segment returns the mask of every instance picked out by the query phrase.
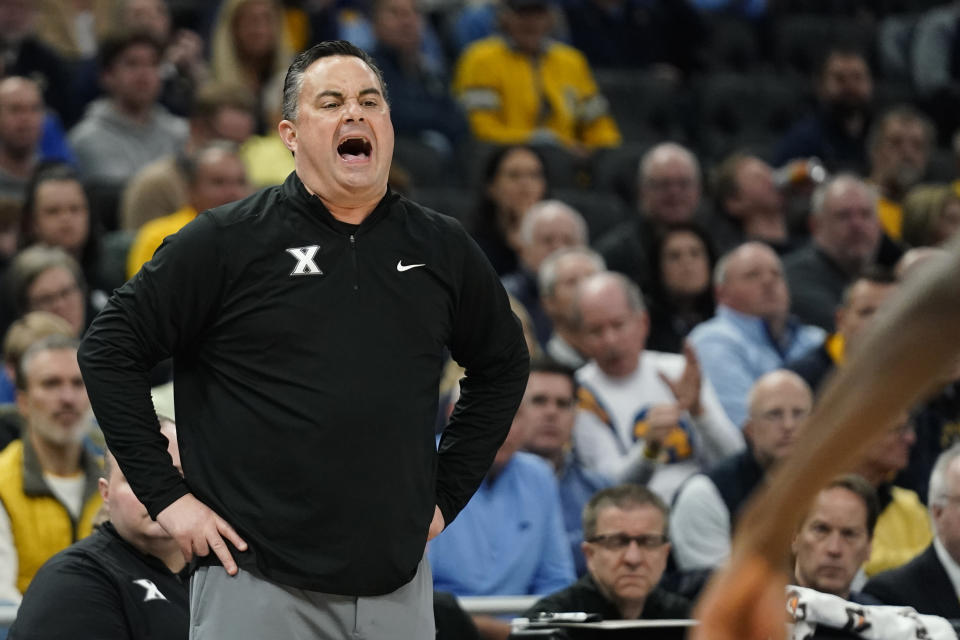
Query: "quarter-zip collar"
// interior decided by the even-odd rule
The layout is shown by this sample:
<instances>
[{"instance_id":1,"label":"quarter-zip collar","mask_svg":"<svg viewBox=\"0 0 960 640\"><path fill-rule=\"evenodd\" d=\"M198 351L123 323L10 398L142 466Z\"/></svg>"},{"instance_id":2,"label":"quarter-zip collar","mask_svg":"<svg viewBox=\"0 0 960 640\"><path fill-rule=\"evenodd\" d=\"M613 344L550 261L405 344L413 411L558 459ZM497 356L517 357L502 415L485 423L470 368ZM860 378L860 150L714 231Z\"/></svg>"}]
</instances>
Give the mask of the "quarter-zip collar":
<instances>
[{"instance_id":1,"label":"quarter-zip collar","mask_svg":"<svg viewBox=\"0 0 960 640\"><path fill-rule=\"evenodd\" d=\"M291 172L281 187L281 191L284 197L293 207L297 211L303 214L309 220L323 224L331 228L341 235L359 235L364 233L389 214L391 206L399 196L388 186L386 193L373 210L359 225L350 224L336 219L323 203L321 199L308 191L296 172Z\"/></svg>"}]
</instances>

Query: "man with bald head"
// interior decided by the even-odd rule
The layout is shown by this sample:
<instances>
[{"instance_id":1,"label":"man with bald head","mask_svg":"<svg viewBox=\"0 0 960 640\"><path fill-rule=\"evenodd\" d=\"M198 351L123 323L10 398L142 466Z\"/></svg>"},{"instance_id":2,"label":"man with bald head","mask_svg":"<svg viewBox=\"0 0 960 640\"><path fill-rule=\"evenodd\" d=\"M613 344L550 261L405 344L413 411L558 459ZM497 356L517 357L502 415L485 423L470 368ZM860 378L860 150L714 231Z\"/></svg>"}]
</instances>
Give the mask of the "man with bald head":
<instances>
[{"instance_id":1,"label":"man with bald head","mask_svg":"<svg viewBox=\"0 0 960 640\"><path fill-rule=\"evenodd\" d=\"M638 174L638 215L631 220L619 224L597 241L596 247L606 260L609 269L625 274L642 287L648 286L649 258L652 254L651 242L655 227L692 220L700 205L702 189L700 168L696 156L687 148L672 142L666 142L653 147L641 158Z\"/></svg>"},{"instance_id":2,"label":"man with bald head","mask_svg":"<svg viewBox=\"0 0 960 640\"><path fill-rule=\"evenodd\" d=\"M708 377L713 381L721 403L729 418L737 425L742 425L747 415L746 398L752 384L763 374L784 366L789 359L798 357L823 342L825 335L822 329L797 322L789 316L790 297L779 258L769 245L749 241L721 258L715 269L715 289L718 304L715 317L697 326L689 338Z\"/></svg>"},{"instance_id":3,"label":"man with bald head","mask_svg":"<svg viewBox=\"0 0 960 640\"><path fill-rule=\"evenodd\" d=\"M731 535L740 508L762 481L767 472L789 453L812 406L812 394L805 382L793 372L779 369L761 376L753 385L747 397L748 416L743 428L748 445L747 449L726 459L704 473L693 476L681 487L674 504L674 523L672 537L675 560L681 570L711 569L724 563L729 558Z\"/></svg>"},{"instance_id":4,"label":"man with bald head","mask_svg":"<svg viewBox=\"0 0 960 640\"><path fill-rule=\"evenodd\" d=\"M810 222L812 237L810 244L784 257L784 269L792 296L792 311L802 320L830 331L834 328L834 311L840 304L845 287L865 268L874 262L880 245L882 232L877 214L877 195L874 189L862 180L850 174L840 174L816 189L811 199L811 213Z\"/></svg>"},{"instance_id":5,"label":"man with bald head","mask_svg":"<svg viewBox=\"0 0 960 640\"><path fill-rule=\"evenodd\" d=\"M540 302L537 273L545 258L558 249L587 245L587 225L581 214L564 202L557 200L545 200L535 204L524 213L520 226L518 254L520 266L518 270L503 276L502 281L506 290L523 305L531 316L539 343L544 347L550 338L552 327L550 319Z\"/></svg>"},{"instance_id":6,"label":"man with bald head","mask_svg":"<svg viewBox=\"0 0 960 640\"><path fill-rule=\"evenodd\" d=\"M577 327L590 362L576 372L579 385L579 410L574 430L574 446L587 466L618 480L645 483L668 502L685 478L744 448L742 436L723 411L709 378L701 373L694 351L687 346L682 356L645 350L649 321L638 286L621 274L608 272L589 277L579 285L575 306Z\"/></svg>"}]
</instances>

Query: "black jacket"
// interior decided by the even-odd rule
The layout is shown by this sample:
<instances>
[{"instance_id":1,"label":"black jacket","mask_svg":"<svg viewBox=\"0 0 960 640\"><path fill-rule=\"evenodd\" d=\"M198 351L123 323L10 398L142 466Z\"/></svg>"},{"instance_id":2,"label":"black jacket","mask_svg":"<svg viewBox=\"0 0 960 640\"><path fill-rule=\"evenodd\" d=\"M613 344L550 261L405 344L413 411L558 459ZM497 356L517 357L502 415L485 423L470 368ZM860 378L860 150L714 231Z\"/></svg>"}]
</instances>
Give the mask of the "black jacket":
<instances>
[{"instance_id":1,"label":"black jacket","mask_svg":"<svg viewBox=\"0 0 960 640\"><path fill-rule=\"evenodd\" d=\"M153 516L189 491L231 523L251 547L237 558L241 567L255 565L268 579L299 588L355 596L389 593L414 577L436 503L449 524L479 485L508 429L523 392L529 362L522 333L494 271L458 223L389 192L360 226L339 222L293 173L284 184L201 215L162 245L137 276L117 291L90 329L78 355L99 424L131 485ZM155 362L173 355L176 410L184 478L172 467L150 403L147 373ZM436 453L433 427L446 348L466 370L461 397Z\"/></svg>"},{"instance_id":2,"label":"black jacket","mask_svg":"<svg viewBox=\"0 0 960 640\"><path fill-rule=\"evenodd\" d=\"M922 614L938 615L950 619L960 619L960 604L956 591L938 557L932 543L925 551L903 566L878 574L868 581L863 590L888 605L910 606Z\"/></svg>"},{"instance_id":3,"label":"black jacket","mask_svg":"<svg viewBox=\"0 0 960 640\"><path fill-rule=\"evenodd\" d=\"M55 640L63 638L99 640L108 638L112 640L187 640L189 624L188 590L183 576L171 573L159 559L142 553L120 537L109 521L91 535L53 556L37 573L25 594L9 636L9 640Z\"/></svg>"}]
</instances>

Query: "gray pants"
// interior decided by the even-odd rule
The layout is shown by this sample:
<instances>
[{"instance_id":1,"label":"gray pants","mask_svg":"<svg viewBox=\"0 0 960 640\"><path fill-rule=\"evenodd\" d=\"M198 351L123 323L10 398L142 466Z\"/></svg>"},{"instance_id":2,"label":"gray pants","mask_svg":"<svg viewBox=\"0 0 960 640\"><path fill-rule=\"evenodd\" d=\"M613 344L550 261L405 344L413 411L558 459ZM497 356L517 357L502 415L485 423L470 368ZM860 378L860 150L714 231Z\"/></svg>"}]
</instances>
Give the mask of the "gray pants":
<instances>
[{"instance_id":1,"label":"gray pants","mask_svg":"<svg viewBox=\"0 0 960 640\"><path fill-rule=\"evenodd\" d=\"M371 597L342 596L298 589L274 583L252 572L243 570L231 578L220 566L199 568L190 580L190 640L431 640L435 639L432 575L425 554L413 579L392 593Z\"/></svg>"}]
</instances>

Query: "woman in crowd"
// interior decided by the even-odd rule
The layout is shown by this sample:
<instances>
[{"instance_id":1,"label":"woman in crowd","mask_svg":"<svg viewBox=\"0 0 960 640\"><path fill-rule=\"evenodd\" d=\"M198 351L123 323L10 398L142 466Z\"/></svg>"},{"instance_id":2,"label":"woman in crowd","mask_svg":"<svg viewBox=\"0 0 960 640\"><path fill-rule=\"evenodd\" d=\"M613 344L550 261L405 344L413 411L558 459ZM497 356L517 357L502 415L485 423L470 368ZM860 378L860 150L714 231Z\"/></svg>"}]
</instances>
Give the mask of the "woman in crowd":
<instances>
[{"instance_id":1,"label":"woman in crowd","mask_svg":"<svg viewBox=\"0 0 960 640\"><path fill-rule=\"evenodd\" d=\"M491 153L483 170L479 205L475 211L470 231L500 276L509 273L517 269L517 235L522 217L528 208L547 196L548 189L544 161L534 148L522 145L499 147Z\"/></svg>"},{"instance_id":2,"label":"woman in crowd","mask_svg":"<svg viewBox=\"0 0 960 640\"><path fill-rule=\"evenodd\" d=\"M912 247L925 246L939 246L951 237L960 227L960 197L951 185L942 184L930 184L914 187L908 194L904 201L903 241Z\"/></svg>"},{"instance_id":3,"label":"woman in crowd","mask_svg":"<svg viewBox=\"0 0 960 640\"><path fill-rule=\"evenodd\" d=\"M712 317L714 313L715 305L711 276L716 259L709 238L700 226L693 222L674 224L659 230L654 240L650 269L653 284L650 291L645 292L650 316L650 329L646 347L652 350L680 353L685 338L696 325Z\"/></svg>"}]
</instances>

